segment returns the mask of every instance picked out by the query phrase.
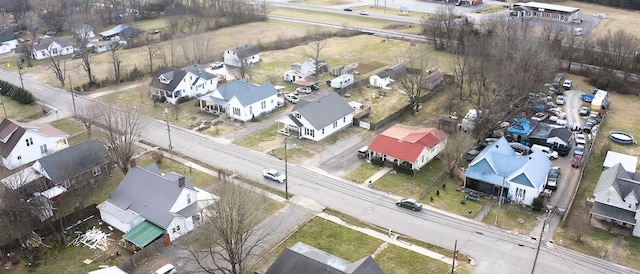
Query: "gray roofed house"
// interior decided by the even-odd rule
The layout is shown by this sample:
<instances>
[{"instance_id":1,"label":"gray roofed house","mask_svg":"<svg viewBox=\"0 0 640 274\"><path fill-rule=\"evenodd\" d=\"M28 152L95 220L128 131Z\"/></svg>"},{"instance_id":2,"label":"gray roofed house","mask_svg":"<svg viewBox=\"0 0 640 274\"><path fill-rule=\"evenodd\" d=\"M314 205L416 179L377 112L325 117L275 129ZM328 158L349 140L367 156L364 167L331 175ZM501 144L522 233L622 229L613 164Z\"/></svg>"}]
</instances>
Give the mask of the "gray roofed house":
<instances>
[{"instance_id":1,"label":"gray roofed house","mask_svg":"<svg viewBox=\"0 0 640 274\"><path fill-rule=\"evenodd\" d=\"M316 141L319 141L326 137L335 133L349 126L353 123L353 117L356 110L346 102L339 94L332 92L325 96L309 101L310 100L301 99L292 110L291 115L286 116L279 120L279 127L278 132L290 136L295 136L300 139L304 138ZM279 128L282 123L283 128Z\"/></svg>"},{"instance_id":2,"label":"gray roofed house","mask_svg":"<svg viewBox=\"0 0 640 274\"><path fill-rule=\"evenodd\" d=\"M189 178L174 172L162 174L156 165L153 164L145 168L133 166L112 194L110 198L97 206L100 211L101 219L112 226L125 233L135 229L138 225L150 223L155 227L159 227L168 234L171 241L177 238L193 229L193 215L197 214L199 209L197 205L197 191Z\"/></svg>"},{"instance_id":3,"label":"gray roofed house","mask_svg":"<svg viewBox=\"0 0 640 274\"><path fill-rule=\"evenodd\" d=\"M371 256L367 256L353 263L301 242L299 242L290 248L285 248L275 261L270 265L264 274L285 274L294 273L317 274L385 274L375 260Z\"/></svg>"},{"instance_id":4,"label":"gray roofed house","mask_svg":"<svg viewBox=\"0 0 640 274\"><path fill-rule=\"evenodd\" d=\"M46 39L41 39L35 42L33 46L32 55L33 59L41 60L46 58L60 56L69 55L74 53L74 44L72 40L61 38L44 38Z\"/></svg>"},{"instance_id":5,"label":"gray roofed house","mask_svg":"<svg viewBox=\"0 0 640 274\"><path fill-rule=\"evenodd\" d=\"M258 47L254 45L248 44L243 45L232 48L225 51L223 56L224 64L229 66L236 67L241 67L244 65L251 65L260 61L259 55L260 51Z\"/></svg>"},{"instance_id":6,"label":"gray roofed house","mask_svg":"<svg viewBox=\"0 0 640 274\"><path fill-rule=\"evenodd\" d=\"M200 105L202 110L216 114L224 114L228 117L245 122L250 120L257 116L269 113L278 108L283 104L283 99L278 97L277 89L269 82L258 84L252 83L245 79L234 80L223 86L218 87L218 89L210 94L200 97Z\"/></svg>"},{"instance_id":7,"label":"gray roofed house","mask_svg":"<svg viewBox=\"0 0 640 274\"><path fill-rule=\"evenodd\" d=\"M102 142L96 139L92 139L56 152L39 159L33 164L32 168L48 179L52 185L62 185L66 188L77 187L101 177L111 174L108 166L109 162L107 158L108 150Z\"/></svg>"},{"instance_id":8,"label":"gray roofed house","mask_svg":"<svg viewBox=\"0 0 640 274\"><path fill-rule=\"evenodd\" d=\"M206 67L198 64L195 64L181 69L177 69L168 67L162 67L155 77L149 82L150 94L157 100L165 100L174 105L178 103L181 98L186 99L195 98L211 92L217 88L218 80L217 76L206 71Z\"/></svg>"},{"instance_id":9,"label":"gray roofed house","mask_svg":"<svg viewBox=\"0 0 640 274\"><path fill-rule=\"evenodd\" d=\"M558 128L554 128L549 132L546 143L554 145L554 150L557 150L557 146L570 146L571 144L571 139L573 135L573 133L568 129L564 127L560 127Z\"/></svg>"},{"instance_id":10,"label":"gray roofed house","mask_svg":"<svg viewBox=\"0 0 640 274\"><path fill-rule=\"evenodd\" d=\"M640 173L629 172L625 170L622 164L618 163L613 166L602 171L600 177L593 193L593 205L590 213L590 217L595 219L607 221L623 227L631 229L633 236L640 237L640 227L638 223L640 220L640 186Z\"/></svg>"},{"instance_id":11,"label":"gray roofed house","mask_svg":"<svg viewBox=\"0 0 640 274\"><path fill-rule=\"evenodd\" d=\"M15 35L12 33L7 33L3 34L0 34L0 54L3 54L11 52L12 50L17 48L18 42Z\"/></svg>"},{"instance_id":12,"label":"gray roofed house","mask_svg":"<svg viewBox=\"0 0 640 274\"><path fill-rule=\"evenodd\" d=\"M124 24L120 24L108 30L98 33L103 37L108 38L112 38L116 36L117 36L121 39L126 39L133 38L141 34L143 32L140 29L135 27L126 25Z\"/></svg>"}]
</instances>

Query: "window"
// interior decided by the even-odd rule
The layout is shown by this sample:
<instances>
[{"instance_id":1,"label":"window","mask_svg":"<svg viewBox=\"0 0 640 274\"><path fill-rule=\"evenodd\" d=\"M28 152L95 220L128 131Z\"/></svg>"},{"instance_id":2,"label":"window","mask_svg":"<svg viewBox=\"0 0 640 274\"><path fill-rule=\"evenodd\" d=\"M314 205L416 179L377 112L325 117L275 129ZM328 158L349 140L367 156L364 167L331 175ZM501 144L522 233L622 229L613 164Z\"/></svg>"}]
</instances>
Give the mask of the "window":
<instances>
[{"instance_id":1,"label":"window","mask_svg":"<svg viewBox=\"0 0 640 274\"><path fill-rule=\"evenodd\" d=\"M180 231L180 226L178 226L180 225L176 226L176 230L179 231Z\"/></svg>"},{"instance_id":2,"label":"window","mask_svg":"<svg viewBox=\"0 0 640 274\"><path fill-rule=\"evenodd\" d=\"M190 194L187 194L187 203L190 204L191 202L191 198Z\"/></svg>"},{"instance_id":3,"label":"window","mask_svg":"<svg viewBox=\"0 0 640 274\"><path fill-rule=\"evenodd\" d=\"M22 158L19 154L17 157L17 160L21 160Z\"/></svg>"},{"instance_id":4,"label":"window","mask_svg":"<svg viewBox=\"0 0 640 274\"><path fill-rule=\"evenodd\" d=\"M24 141L26 141L26 145L29 146L33 145L33 141L32 138L28 138Z\"/></svg>"},{"instance_id":5,"label":"window","mask_svg":"<svg viewBox=\"0 0 640 274\"><path fill-rule=\"evenodd\" d=\"M253 114L252 110L252 106L249 106L249 114Z\"/></svg>"},{"instance_id":6,"label":"window","mask_svg":"<svg viewBox=\"0 0 640 274\"><path fill-rule=\"evenodd\" d=\"M337 128L337 121L333 123L333 128Z\"/></svg>"},{"instance_id":7,"label":"window","mask_svg":"<svg viewBox=\"0 0 640 274\"><path fill-rule=\"evenodd\" d=\"M242 115L240 113L240 108L234 107L233 108L233 114L238 116Z\"/></svg>"},{"instance_id":8,"label":"window","mask_svg":"<svg viewBox=\"0 0 640 274\"><path fill-rule=\"evenodd\" d=\"M301 119L301 115L298 113L296 113L295 116L297 119Z\"/></svg>"},{"instance_id":9,"label":"window","mask_svg":"<svg viewBox=\"0 0 640 274\"><path fill-rule=\"evenodd\" d=\"M40 146L41 153L43 153L43 154L48 152L47 147L47 146L48 145L44 144Z\"/></svg>"},{"instance_id":10,"label":"window","mask_svg":"<svg viewBox=\"0 0 640 274\"><path fill-rule=\"evenodd\" d=\"M324 135L325 131L324 127L322 130L322 134Z\"/></svg>"},{"instance_id":11,"label":"window","mask_svg":"<svg viewBox=\"0 0 640 274\"><path fill-rule=\"evenodd\" d=\"M346 122L346 117L343 117L343 123Z\"/></svg>"},{"instance_id":12,"label":"window","mask_svg":"<svg viewBox=\"0 0 640 274\"><path fill-rule=\"evenodd\" d=\"M101 167L99 166L97 166L93 168L92 171L93 176L97 176L97 175L101 174Z\"/></svg>"},{"instance_id":13,"label":"window","mask_svg":"<svg viewBox=\"0 0 640 274\"><path fill-rule=\"evenodd\" d=\"M261 108L264 109L266 108L266 101L262 101L261 104Z\"/></svg>"}]
</instances>

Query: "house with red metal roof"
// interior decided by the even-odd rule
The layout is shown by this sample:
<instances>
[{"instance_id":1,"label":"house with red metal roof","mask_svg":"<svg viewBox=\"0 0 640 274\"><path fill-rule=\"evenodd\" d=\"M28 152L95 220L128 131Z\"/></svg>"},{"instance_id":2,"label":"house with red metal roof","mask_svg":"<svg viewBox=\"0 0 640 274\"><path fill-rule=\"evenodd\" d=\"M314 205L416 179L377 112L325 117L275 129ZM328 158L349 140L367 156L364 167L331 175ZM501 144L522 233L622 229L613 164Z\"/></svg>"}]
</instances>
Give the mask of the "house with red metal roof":
<instances>
[{"instance_id":1,"label":"house with red metal roof","mask_svg":"<svg viewBox=\"0 0 640 274\"><path fill-rule=\"evenodd\" d=\"M437 155L445 148L448 136L446 133L436 128L423 128L397 124L378 135L369 146L370 157L380 159L384 161L409 168L413 170L418 170Z\"/></svg>"}]
</instances>

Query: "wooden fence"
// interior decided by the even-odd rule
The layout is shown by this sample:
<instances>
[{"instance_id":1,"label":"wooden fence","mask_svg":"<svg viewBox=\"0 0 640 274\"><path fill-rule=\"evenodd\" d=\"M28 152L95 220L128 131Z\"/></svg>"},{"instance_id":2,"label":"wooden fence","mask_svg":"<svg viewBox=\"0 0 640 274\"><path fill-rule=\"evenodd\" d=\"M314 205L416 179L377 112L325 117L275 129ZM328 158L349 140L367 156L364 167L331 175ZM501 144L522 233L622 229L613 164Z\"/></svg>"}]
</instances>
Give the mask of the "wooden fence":
<instances>
[{"instance_id":1,"label":"wooden fence","mask_svg":"<svg viewBox=\"0 0 640 274\"><path fill-rule=\"evenodd\" d=\"M160 237L160 238L151 243L144 248L136 252L132 255L130 259L124 262L119 266L123 271L127 272L131 272L138 263L154 255L160 251L164 247L163 238L164 237Z\"/></svg>"}]
</instances>

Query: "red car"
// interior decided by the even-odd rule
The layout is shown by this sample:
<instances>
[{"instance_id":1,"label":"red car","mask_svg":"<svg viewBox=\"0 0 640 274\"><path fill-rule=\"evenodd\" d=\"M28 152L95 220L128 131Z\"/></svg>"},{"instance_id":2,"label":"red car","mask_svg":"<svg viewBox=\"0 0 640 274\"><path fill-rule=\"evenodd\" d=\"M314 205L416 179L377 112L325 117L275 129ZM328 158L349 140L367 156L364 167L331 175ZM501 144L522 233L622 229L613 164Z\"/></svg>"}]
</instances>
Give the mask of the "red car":
<instances>
[{"instance_id":1,"label":"red car","mask_svg":"<svg viewBox=\"0 0 640 274\"><path fill-rule=\"evenodd\" d=\"M573 160L571 164L572 166L572 167L576 168L580 168L582 163L582 156L580 155L576 155Z\"/></svg>"}]
</instances>

